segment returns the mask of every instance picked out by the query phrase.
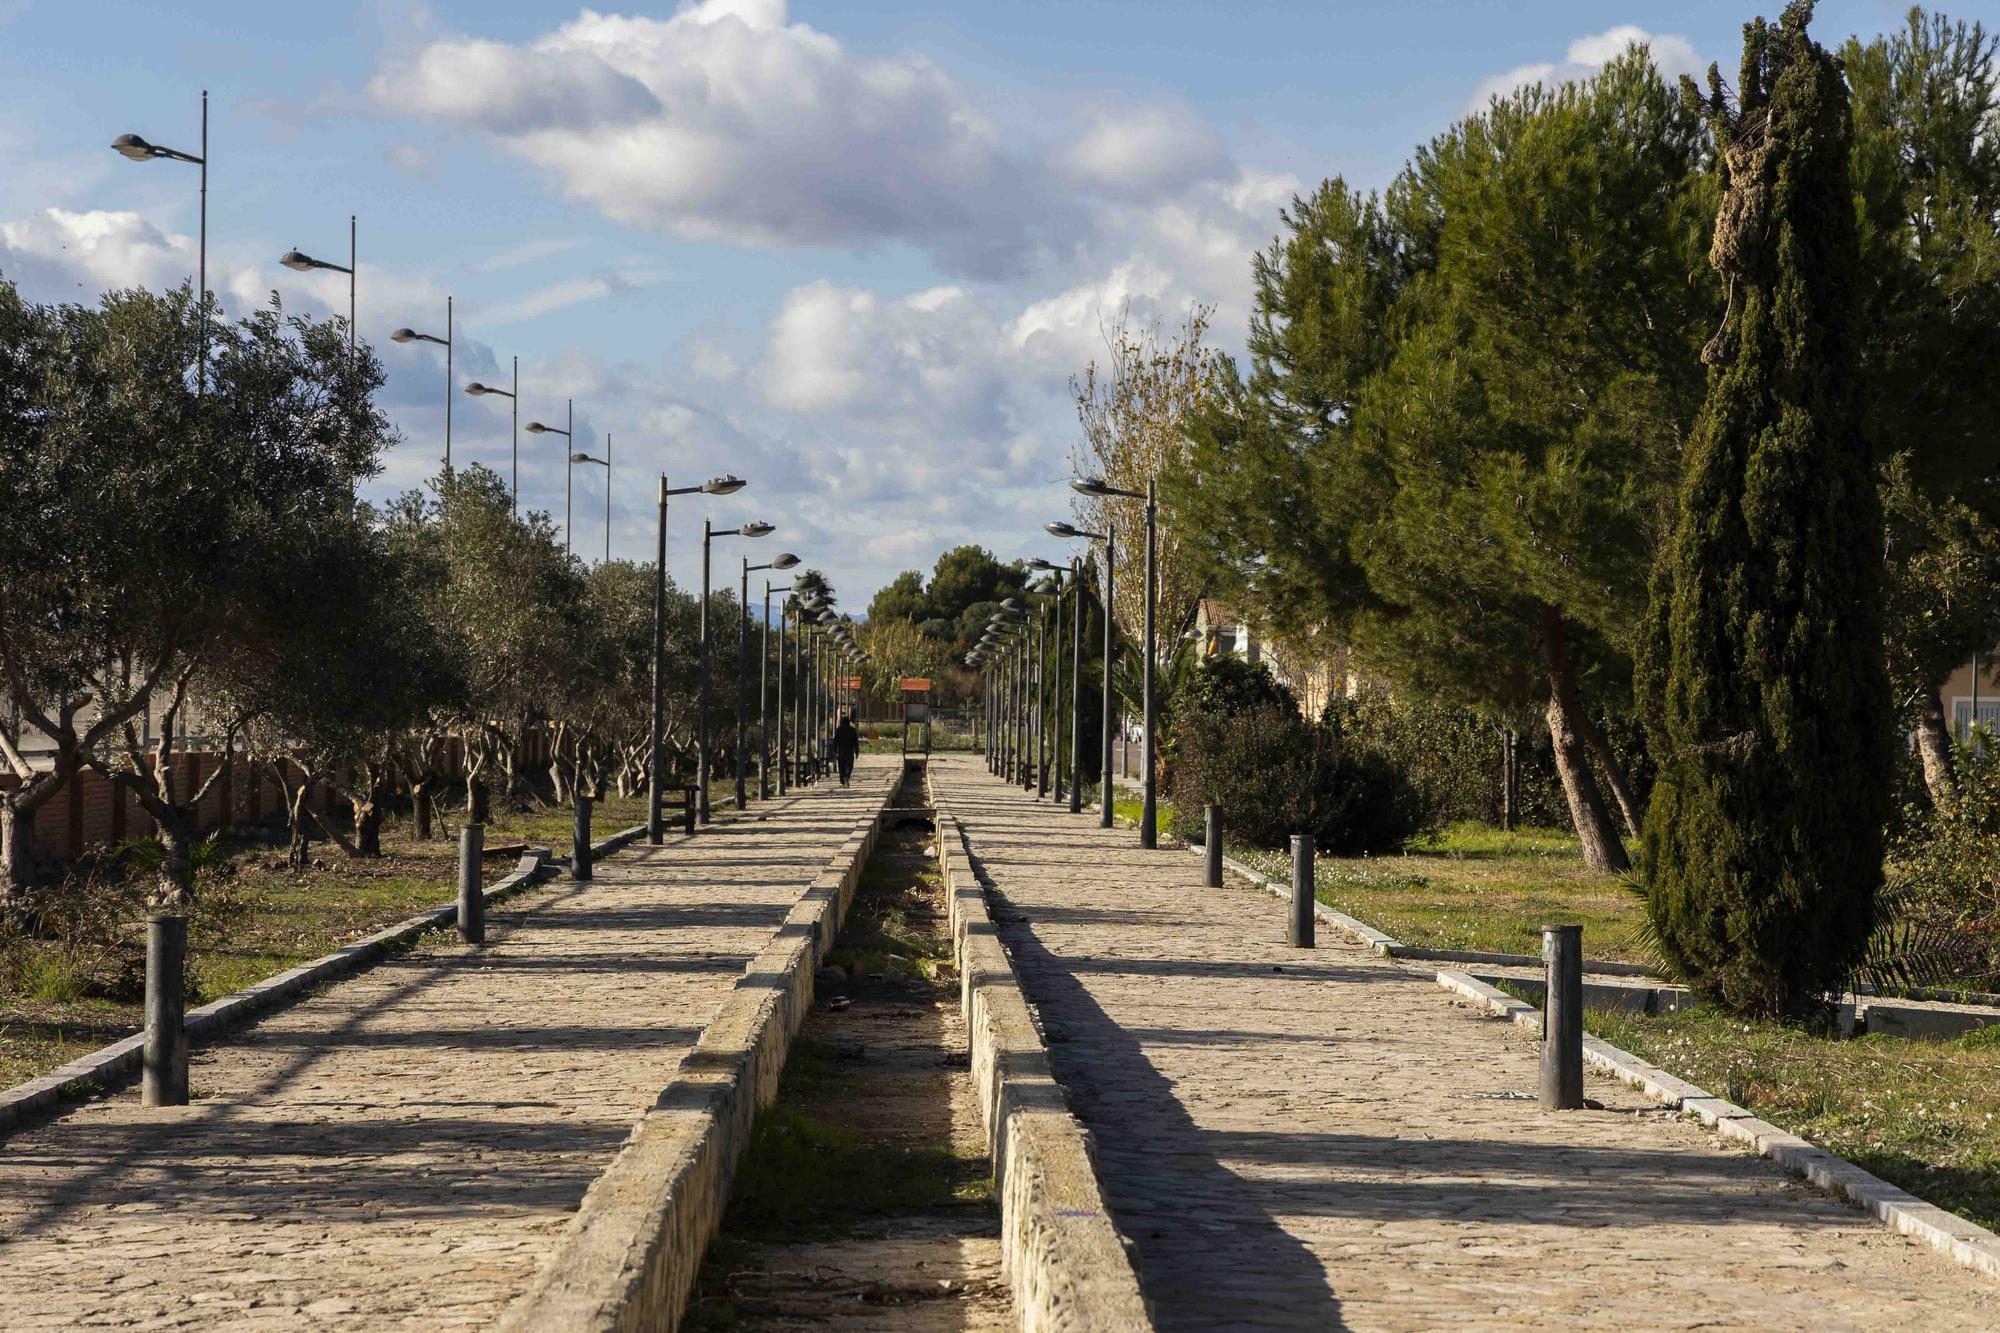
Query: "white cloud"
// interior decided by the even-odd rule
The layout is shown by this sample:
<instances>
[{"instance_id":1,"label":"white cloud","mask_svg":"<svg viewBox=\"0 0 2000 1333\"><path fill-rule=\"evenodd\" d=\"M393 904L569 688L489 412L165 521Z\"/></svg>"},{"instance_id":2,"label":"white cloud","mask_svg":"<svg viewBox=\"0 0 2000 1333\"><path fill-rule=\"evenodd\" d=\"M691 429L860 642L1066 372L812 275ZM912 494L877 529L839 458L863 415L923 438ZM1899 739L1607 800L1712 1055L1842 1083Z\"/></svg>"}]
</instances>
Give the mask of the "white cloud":
<instances>
[{"instance_id":1,"label":"white cloud","mask_svg":"<svg viewBox=\"0 0 2000 1333\"><path fill-rule=\"evenodd\" d=\"M1127 108L1099 106L1089 109L1080 135L1054 155L1052 165L1066 180L1113 198L1133 200L1160 197L1199 181L1230 173L1229 154L1215 131L1186 105L1165 102Z\"/></svg>"},{"instance_id":2,"label":"white cloud","mask_svg":"<svg viewBox=\"0 0 2000 1333\"><path fill-rule=\"evenodd\" d=\"M0 270L30 294L61 300L94 300L104 290L129 287L167 288L192 279L197 262L192 238L167 234L136 213L117 211L74 212L50 207L20 220L0 223Z\"/></svg>"},{"instance_id":3,"label":"white cloud","mask_svg":"<svg viewBox=\"0 0 2000 1333\"><path fill-rule=\"evenodd\" d=\"M789 22L782 0L707 0L662 19L583 12L556 30L519 47L471 37L436 40L379 72L370 89L383 106L481 130L614 220L685 238L765 245L911 243L953 270L985 274L1018 271L1041 219L1056 210L1035 198L1032 173L1003 151L995 131L941 70L921 56L859 57L808 24Z\"/></svg>"},{"instance_id":4,"label":"white cloud","mask_svg":"<svg viewBox=\"0 0 2000 1333\"><path fill-rule=\"evenodd\" d=\"M526 242L495 253L470 265L472 271L484 273L496 272L523 266L578 249L586 243L583 237L572 237L543 238Z\"/></svg>"},{"instance_id":5,"label":"white cloud","mask_svg":"<svg viewBox=\"0 0 2000 1333\"><path fill-rule=\"evenodd\" d=\"M1549 86L1589 78L1634 43L1648 45L1654 63L1670 81L1682 74L1697 75L1706 67L1689 38L1673 34L1655 34L1635 25L1624 24L1571 41L1561 62L1541 62L1520 66L1482 81L1462 109L1466 115L1483 111L1494 96L1503 96L1536 82Z\"/></svg>"}]
</instances>

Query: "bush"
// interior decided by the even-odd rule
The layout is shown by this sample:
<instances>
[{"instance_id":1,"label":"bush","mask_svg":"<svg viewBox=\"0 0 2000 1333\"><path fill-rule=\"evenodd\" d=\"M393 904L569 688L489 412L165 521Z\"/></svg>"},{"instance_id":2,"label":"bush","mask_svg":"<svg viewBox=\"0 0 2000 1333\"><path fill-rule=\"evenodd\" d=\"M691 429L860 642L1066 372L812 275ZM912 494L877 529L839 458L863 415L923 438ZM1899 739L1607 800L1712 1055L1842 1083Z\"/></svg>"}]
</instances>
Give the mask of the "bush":
<instances>
[{"instance_id":1,"label":"bush","mask_svg":"<svg viewBox=\"0 0 2000 1333\"><path fill-rule=\"evenodd\" d=\"M1959 748L1957 760L1959 798L1955 806L1940 808L1906 807L1887 857L1889 873L1884 896L1896 919L1924 929L1932 939L1952 940L1956 954L1969 940L1983 957L1975 959L1952 958L1955 963L1971 963L1968 979L1993 975L2000 966L2000 748L1990 744L1981 749Z\"/></svg>"},{"instance_id":2,"label":"bush","mask_svg":"<svg viewBox=\"0 0 2000 1333\"><path fill-rule=\"evenodd\" d=\"M1393 851L1434 825L1421 794L1395 762L1331 722L1309 723L1288 703L1268 700L1234 712L1199 712L1185 708L1177 720L1178 755L1172 791L1175 834L1199 842L1203 805L1221 803L1231 837L1261 847L1281 847L1293 833L1311 832L1320 851L1337 856Z\"/></svg>"}]
</instances>

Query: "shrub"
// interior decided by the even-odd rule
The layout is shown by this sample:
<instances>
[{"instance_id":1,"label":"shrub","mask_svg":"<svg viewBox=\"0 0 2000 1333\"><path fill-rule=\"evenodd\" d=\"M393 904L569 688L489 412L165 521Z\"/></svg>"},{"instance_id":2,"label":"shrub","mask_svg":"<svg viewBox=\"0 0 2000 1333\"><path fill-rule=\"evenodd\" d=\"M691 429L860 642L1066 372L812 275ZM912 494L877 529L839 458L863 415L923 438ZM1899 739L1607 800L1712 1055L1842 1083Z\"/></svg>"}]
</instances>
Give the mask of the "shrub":
<instances>
[{"instance_id":1,"label":"shrub","mask_svg":"<svg viewBox=\"0 0 2000 1333\"><path fill-rule=\"evenodd\" d=\"M1312 832L1319 850L1336 856L1393 851L1433 825L1421 794L1394 761L1330 722L1309 723L1289 703L1266 700L1236 713L1183 711L1177 721L1179 751L1172 791L1175 833L1199 841L1203 805L1221 803L1232 837L1257 846L1279 847L1294 833Z\"/></svg>"},{"instance_id":2,"label":"shrub","mask_svg":"<svg viewBox=\"0 0 2000 1333\"><path fill-rule=\"evenodd\" d=\"M1990 744L1980 749L1961 748L1958 752L1958 800L1953 806L1906 808L1889 850L1886 897L1897 919L1926 930L1931 938L1953 940L1961 950L1967 940L1975 941L1981 957L1972 961L1971 976L1992 976L2000 965L2000 748Z\"/></svg>"}]
</instances>

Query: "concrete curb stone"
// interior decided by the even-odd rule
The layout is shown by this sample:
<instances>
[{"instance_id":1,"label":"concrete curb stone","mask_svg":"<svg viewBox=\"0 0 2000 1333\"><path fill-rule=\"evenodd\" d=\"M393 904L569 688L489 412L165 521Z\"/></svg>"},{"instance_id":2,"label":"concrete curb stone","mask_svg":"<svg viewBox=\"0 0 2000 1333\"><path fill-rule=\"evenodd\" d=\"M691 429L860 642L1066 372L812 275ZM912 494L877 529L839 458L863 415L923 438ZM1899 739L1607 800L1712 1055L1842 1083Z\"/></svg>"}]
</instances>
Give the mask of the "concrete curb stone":
<instances>
[{"instance_id":1,"label":"concrete curb stone","mask_svg":"<svg viewBox=\"0 0 2000 1333\"><path fill-rule=\"evenodd\" d=\"M218 1036L226 1029L297 998L312 989L358 971L431 930L456 923L456 903L429 910L309 962L296 966L187 1013L184 1024L190 1041ZM78 1058L42 1076L0 1092L0 1137L59 1107L61 1102L111 1090L139 1074L144 1036L137 1033ZM528 848L521 857L514 872L482 891L489 905L546 875L552 866L547 848Z\"/></svg>"},{"instance_id":2,"label":"concrete curb stone","mask_svg":"<svg viewBox=\"0 0 2000 1333\"><path fill-rule=\"evenodd\" d=\"M1784 1171L1858 1207L1892 1229L1922 1241L1940 1253L1986 1276L2000 1278L2000 1235L1927 1202L1857 1166L1759 1118L1751 1112L1652 1065L1602 1039L1586 1034L1583 1047L1586 1062L1643 1091L1665 1106L1691 1115L1726 1139L1745 1145ZM1534 1008L1463 972L1441 971L1436 974L1438 985L1538 1035L1541 1017ZM1316 904L1320 920L1327 920L1363 944L1387 956L1401 945L1390 937ZM1279 885L1250 868L1225 857L1226 868L1280 896L1289 897L1289 885Z\"/></svg>"},{"instance_id":3,"label":"concrete curb stone","mask_svg":"<svg viewBox=\"0 0 2000 1333\"><path fill-rule=\"evenodd\" d=\"M1110 1216L1092 1157L1090 1134L1071 1112L1015 970L988 911L985 885L972 865L970 841L963 826L933 791L932 806L938 813L938 847L971 1050L971 1068L979 1088L993 1170L1002 1203L1003 1270L1012 1288L1019 1327L1029 1333L1057 1330L1072 1333L1144 1331L1154 1328L1126 1242Z\"/></svg>"},{"instance_id":4,"label":"concrete curb stone","mask_svg":"<svg viewBox=\"0 0 2000 1333\"><path fill-rule=\"evenodd\" d=\"M896 766L873 808L859 819L705 1026L698 1040L602 1174L592 1183L531 1287L504 1312L497 1328L522 1333L539 1330L671 1330L678 1327L709 1243L720 1228L737 1160L749 1140L757 1112L774 1101L789 1046L813 1000L815 975L851 902L902 770Z\"/></svg>"}]
</instances>

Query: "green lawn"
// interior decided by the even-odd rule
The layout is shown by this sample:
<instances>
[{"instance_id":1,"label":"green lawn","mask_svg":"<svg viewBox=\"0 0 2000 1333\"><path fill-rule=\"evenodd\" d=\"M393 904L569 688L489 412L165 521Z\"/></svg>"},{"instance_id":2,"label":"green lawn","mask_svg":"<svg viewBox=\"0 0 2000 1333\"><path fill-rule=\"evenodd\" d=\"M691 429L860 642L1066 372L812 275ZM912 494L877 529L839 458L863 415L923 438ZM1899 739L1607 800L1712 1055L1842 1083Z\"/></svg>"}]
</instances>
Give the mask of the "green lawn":
<instances>
[{"instance_id":1,"label":"green lawn","mask_svg":"<svg viewBox=\"0 0 2000 1333\"><path fill-rule=\"evenodd\" d=\"M1556 829L1518 829L1510 832L1475 824L1456 824L1405 853L1361 858L1320 857L1315 865L1315 894L1322 902L1414 946L1539 955L1541 927L1546 924L1581 924L1587 958L1642 963L1649 961L1640 944L1644 905L1619 877L1592 871L1583 865L1574 836ZM1276 878L1290 875L1287 853L1231 847L1231 855Z\"/></svg>"},{"instance_id":2,"label":"green lawn","mask_svg":"<svg viewBox=\"0 0 2000 1333\"><path fill-rule=\"evenodd\" d=\"M1989 1228L2000 1228L2000 1027L1943 1042L1876 1036L1845 1040L1820 1036L1782 1025L1734 1019L1715 1011L1698 1009L1654 1018L1593 1012L1587 1017L1588 1030L1938 1205Z\"/></svg>"},{"instance_id":3,"label":"green lawn","mask_svg":"<svg viewBox=\"0 0 2000 1333\"><path fill-rule=\"evenodd\" d=\"M382 859L349 860L331 843L314 841L315 866L297 875L287 870L276 834L252 833L223 843L199 886L202 896L190 920L191 1007L226 995L453 899L457 846L444 834L456 832L463 809L448 812L431 841L419 844L408 821L392 819L384 826ZM110 916L68 942L0 937L0 1087L12 1086L139 1030L143 981L142 886L123 894ZM489 847L522 842L550 846L557 857L569 854L573 818L568 806L517 812L496 799L485 839ZM608 798L593 810L593 840L644 820L644 798ZM490 857L483 868L488 883L512 872L512 858Z\"/></svg>"}]
</instances>

